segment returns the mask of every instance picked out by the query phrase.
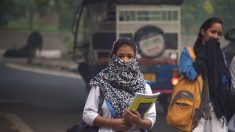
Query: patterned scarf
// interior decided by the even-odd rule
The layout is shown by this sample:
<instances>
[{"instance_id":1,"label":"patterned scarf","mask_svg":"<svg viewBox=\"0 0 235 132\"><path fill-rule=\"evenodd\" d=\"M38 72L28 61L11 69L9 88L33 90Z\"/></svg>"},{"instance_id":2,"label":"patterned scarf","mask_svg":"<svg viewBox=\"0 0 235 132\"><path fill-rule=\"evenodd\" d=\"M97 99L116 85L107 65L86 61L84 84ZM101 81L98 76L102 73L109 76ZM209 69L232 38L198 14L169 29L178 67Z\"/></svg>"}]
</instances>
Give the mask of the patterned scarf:
<instances>
[{"instance_id":1,"label":"patterned scarf","mask_svg":"<svg viewBox=\"0 0 235 132\"><path fill-rule=\"evenodd\" d=\"M144 81L143 74L140 72L137 60L137 58L133 59L129 62L127 63L123 61L119 58L115 56L113 56L110 61L108 67L103 70L95 77L90 81L89 85L90 87L97 86L101 89L104 95L106 100L109 101L117 115L117 117L121 117L122 115L123 110L129 106L132 100L136 93L144 93L145 89L144 86Z\"/></svg>"}]
</instances>

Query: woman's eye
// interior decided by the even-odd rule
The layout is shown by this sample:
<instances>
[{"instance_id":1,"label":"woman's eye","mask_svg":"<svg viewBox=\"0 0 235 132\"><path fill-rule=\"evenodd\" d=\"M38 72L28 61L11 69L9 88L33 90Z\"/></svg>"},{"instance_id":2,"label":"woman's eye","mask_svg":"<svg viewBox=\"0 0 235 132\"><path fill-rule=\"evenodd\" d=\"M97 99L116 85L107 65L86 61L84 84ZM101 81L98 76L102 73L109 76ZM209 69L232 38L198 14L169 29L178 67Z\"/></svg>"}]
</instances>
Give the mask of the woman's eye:
<instances>
[{"instance_id":1,"label":"woman's eye","mask_svg":"<svg viewBox=\"0 0 235 132\"><path fill-rule=\"evenodd\" d=\"M217 34L218 36L222 36L222 32L217 32L216 30L212 30L211 33L213 34Z\"/></svg>"},{"instance_id":2,"label":"woman's eye","mask_svg":"<svg viewBox=\"0 0 235 132\"><path fill-rule=\"evenodd\" d=\"M123 58L123 56L121 55L119 55L118 58Z\"/></svg>"},{"instance_id":3,"label":"woman's eye","mask_svg":"<svg viewBox=\"0 0 235 132\"><path fill-rule=\"evenodd\" d=\"M211 31L212 34L216 34L217 32L214 30Z\"/></svg>"},{"instance_id":4,"label":"woman's eye","mask_svg":"<svg viewBox=\"0 0 235 132\"><path fill-rule=\"evenodd\" d=\"M221 36L222 36L222 32L218 32L218 35Z\"/></svg>"}]
</instances>

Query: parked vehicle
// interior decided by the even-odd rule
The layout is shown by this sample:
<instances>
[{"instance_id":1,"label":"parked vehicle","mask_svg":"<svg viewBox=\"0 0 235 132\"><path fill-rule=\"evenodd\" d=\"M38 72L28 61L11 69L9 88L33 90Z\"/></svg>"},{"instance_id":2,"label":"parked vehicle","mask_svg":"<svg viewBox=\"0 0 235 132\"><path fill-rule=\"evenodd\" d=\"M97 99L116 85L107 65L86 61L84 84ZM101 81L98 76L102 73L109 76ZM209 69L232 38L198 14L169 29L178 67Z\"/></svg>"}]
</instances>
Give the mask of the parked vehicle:
<instances>
[{"instance_id":1,"label":"parked vehicle","mask_svg":"<svg viewBox=\"0 0 235 132\"><path fill-rule=\"evenodd\" d=\"M138 47L140 56L139 63L145 79L149 81L153 92L161 92L161 96L159 98L159 102L163 105L166 110L167 106L167 99L171 94L173 86L177 83L178 77L178 68L177 63L181 40L181 19L180 17L182 0L115 0L83 0L77 9L75 16L73 29L74 39L74 58L76 61L78 50L83 50L84 57L84 61L80 63L79 71L88 85L89 80L93 77L105 67L106 67L112 47L114 41L119 37L124 37L122 36L133 38Z\"/></svg>"}]
</instances>

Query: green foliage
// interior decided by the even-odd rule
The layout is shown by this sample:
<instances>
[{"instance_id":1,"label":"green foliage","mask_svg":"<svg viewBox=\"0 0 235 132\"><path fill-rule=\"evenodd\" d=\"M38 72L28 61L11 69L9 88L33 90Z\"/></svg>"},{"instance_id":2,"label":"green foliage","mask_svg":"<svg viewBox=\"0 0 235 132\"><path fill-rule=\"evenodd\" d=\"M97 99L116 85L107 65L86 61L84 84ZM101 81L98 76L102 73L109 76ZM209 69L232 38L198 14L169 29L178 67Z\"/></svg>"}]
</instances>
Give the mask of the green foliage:
<instances>
[{"instance_id":1,"label":"green foliage","mask_svg":"<svg viewBox=\"0 0 235 132\"><path fill-rule=\"evenodd\" d=\"M79 0L68 0L70 1L62 0L1 0L0 3L0 27L23 30L34 30L36 29L42 31L69 31L71 30L72 22L75 10L79 2ZM46 20L49 19L48 21Z\"/></svg>"},{"instance_id":2,"label":"green foliage","mask_svg":"<svg viewBox=\"0 0 235 132\"><path fill-rule=\"evenodd\" d=\"M13 6L14 8L14 0L1 0L0 3L0 27L4 27L7 26L9 20L13 18L10 16L14 15L12 8Z\"/></svg>"},{"instance_id":3,"label":"green foliage","mask_svg":"<svg viewBox=\"0 0 235 132\"><path fill-rule=\"evenodd\" d=\"M74 14L79 2L79 0L71 0L67 1L61 0L56 0L55 3L55 9L59 17L59 28L63 30L69 30L71 29L73 20Z\"/></svg>"},{"instance_id":4,"label":"green foliage","mask_svg":"<svg viewBox=\"0 0 235 132\"><path fill-rule=\"evenodd\" d=\"M203 2L206 0L198 0L196 1L192 0L188 0L183 2L181 9L182 10L181 14L182 18L181 20L182 22L183 34L188 34L190 35L195 34L193 35L197 34L199 27L204 20L208 15L204 9L203 8Z\"/></svg>"},{"instance_id":5,"label":"green foliage","mask_svg":"<svg viewBox=\"0 0 235 132\"><path fill-rule=\"evenodd\" d=\"M203 21L209 17L214 16L218 17L222 19L224 23L224 29L226 30L232 27L235 27L234 20L235 22L235 17L233 16L233 12L235 12L235 7L234 9L235 1L235 0L196 0L198 1L192 0L186 0L182 5L182 14L181 12L183 34L193 34L197 33L199 28ZM207 7L209 2L210 5L208 6L211 6L213 8L213 12L211 13L204 9L210 7Z\"/></svg>"},{"instance_id":6,"label":"green foliage","mask_svg":"<svg viewBox=\"0 0 235 132\"><path fill-rule=\"evenodd\" d=\"M235 25L235 18L233 14L235 11L234 4L235 6L235 1L233 0L222 0L224 1L219 0L215 0L215 6L217 10L215 11L215 15L219 16L224 22L225 31L226 30L227 30L233 27L234 29Z\"/></svg>"},{"instance_id":7,"label":"green foliage","mask_svg":"<svg viewBox=\"0 0 235 132\"><path fill-rule=\"evenodd\" d=\"M50 2L49 4L50 0L33 0L35 4L36 8L36 10L39 14L40 17L44 16L45 14L46 16L47 11L50 7Z\"/></svg>"}]
</instances>

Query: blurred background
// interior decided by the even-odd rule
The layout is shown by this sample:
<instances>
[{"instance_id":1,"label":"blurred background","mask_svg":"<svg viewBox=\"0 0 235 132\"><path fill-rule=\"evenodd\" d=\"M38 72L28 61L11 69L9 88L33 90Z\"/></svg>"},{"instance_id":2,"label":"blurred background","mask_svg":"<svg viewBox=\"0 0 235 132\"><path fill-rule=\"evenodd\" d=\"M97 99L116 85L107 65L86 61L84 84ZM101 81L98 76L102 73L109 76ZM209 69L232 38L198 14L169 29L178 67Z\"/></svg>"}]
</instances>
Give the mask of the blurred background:
<instances>
[{"instance_id":1,"label":"blurred background","mask_svg":"<svg viewBox=\"0 0 235 132\"><path fill-rule=\"evenodd\" d=\"M69 128L79 123L89 89L87 85L90 79L94 76L102 69L107 66L108 58L113 42L117 37L124 36L130 37L134 39L139 49L141 70L143 71L145 79L150 81L153 92L161 92L162 94L157 103L158 118L152 131L178 131L167 125L165 121L165 116L167 108L167 102L173 87L177 82L179 76L178 73L177 61L180 51L186 46L192 46L195 40L202 22L209 17L214 16L221 18L224 23L224 36L221 41L221 46L227 54L229 64L235 51L235 22L235 18L233 14L235 11L235 0L229 0L146 0L144 1L138 0L43 0L0 0L0 132L64 132Z\"/></svg>"}]
</instances>

